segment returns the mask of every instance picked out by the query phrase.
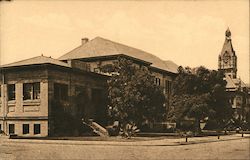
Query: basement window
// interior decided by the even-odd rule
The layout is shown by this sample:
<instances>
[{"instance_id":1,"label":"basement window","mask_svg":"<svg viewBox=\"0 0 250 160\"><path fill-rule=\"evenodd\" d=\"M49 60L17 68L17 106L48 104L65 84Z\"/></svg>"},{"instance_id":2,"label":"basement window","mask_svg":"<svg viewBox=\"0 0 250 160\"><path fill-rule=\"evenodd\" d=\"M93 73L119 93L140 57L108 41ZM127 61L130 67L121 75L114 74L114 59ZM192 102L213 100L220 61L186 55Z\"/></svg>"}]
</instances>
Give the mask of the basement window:
<instances>
[{"instance_id":1,"label":"basement window","mask_svg":"<svg viewBox=\"0 0 250 160\"><path fill-rule=\"evenodd\" d=\"M15 124L9 124L9 134L14 134L15 132Z\"/></svg>"},{"instance_id":2,"label":"basement window","mask_svg":"<svg viewBox=\"0 0 250 160\"><path fill-rule=\"evenodd\" d=\"M24 83L23 86L23 100L31 100L40 99L40 83L38 82L34 83Z\"/></svg>"},{"instance_id":3,"label":"basement window","mask_svg":"<svg viewBox=\"0 0 250 160\"><path fill-rule=\"evenodd\" d=\"M29 134L29 124L23 124L23 134Z\"/></svg>"},{"instance_id":4,"label":"basement window","mask_svg":"<svg viewBox=\"0 0 250 160\"><path fill-rule=\"evenodd\" d=\"M8 98L9 102L11 100L15 100L15 84L8 84L7 86Z\"/></svg>"},{"instance_id":5,"label":"basement window","mask_svg":"<svg viewBox=\"0 0 250 160\"><path fill-rule=\"evenodd\" d=\"M34 134L40 134L41 132L41 125L39 124L34 124Z\"/></svg>"}]
</instances>

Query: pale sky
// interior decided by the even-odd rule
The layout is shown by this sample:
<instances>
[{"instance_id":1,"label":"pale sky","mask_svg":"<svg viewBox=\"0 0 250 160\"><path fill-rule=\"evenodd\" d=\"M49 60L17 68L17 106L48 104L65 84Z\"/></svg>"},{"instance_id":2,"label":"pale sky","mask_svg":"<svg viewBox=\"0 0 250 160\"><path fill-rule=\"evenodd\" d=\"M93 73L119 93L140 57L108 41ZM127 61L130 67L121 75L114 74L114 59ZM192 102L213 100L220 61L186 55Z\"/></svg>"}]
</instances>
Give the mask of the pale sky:
<instances>
[{"instance_id":1,"label":"pale sky","mask_svg":"<svg viewBox=\"0 0 250 160\"><path fill-rule=\"evenodd\" d=\"M10 2L0 2L0 63L4 64L41 55L50 56L57 58L71 50L77 47L81 44L81 38L87 37L92 39L98 36L128 45L146 51L155 55L164 60L173 60L177 65L196 67L202 65L210 69L217 69L218 65L218 55L220 54L225 38L225 32L228 26L232 33L232 43L238 57L238 75L244 82L249 83L249 0L232 0L218 1L214 0L198 1L123 1L82 1L78 0L72 1L55 0L51 1L48 0L20 1L15 0Z\"/></svg>"}]
</instances>

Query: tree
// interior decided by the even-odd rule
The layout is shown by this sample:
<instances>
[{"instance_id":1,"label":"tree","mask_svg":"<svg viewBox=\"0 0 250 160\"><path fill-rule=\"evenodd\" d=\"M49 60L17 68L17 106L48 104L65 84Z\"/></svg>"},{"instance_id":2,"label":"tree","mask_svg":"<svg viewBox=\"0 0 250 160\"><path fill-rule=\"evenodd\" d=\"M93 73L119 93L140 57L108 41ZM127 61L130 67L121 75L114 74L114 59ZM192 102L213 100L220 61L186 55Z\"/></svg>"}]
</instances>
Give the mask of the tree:
<instances>
[{"instance_id":1,"label":"tree","mask_svg":"<svg viewBox=\"0 0 250 160\"><path fill-rule=\"evenodd\" d=\"M111 77L108 81L109 114L113 121L118 120L123 128L129 123L135 123L140 128L144 123L149 122L162 121L166 112L164 105L165 101L165 97L163 93L163 89L155 84L154 83L154 76L150 72L147 67L138 65L129 60L123 58L119 58L113 65L107 65L102 67L101 71L112 73Z\"/></svg>"},{"instance_id":2,"label":"tree","mask_svg":"<svg viewBox=\"0 0 250 160\"><path fill-rule=\"evenodd\" d=\"M225 89L226 83L223 79L223 73L219 71L211 71L205 68L206 67L201 67L194 69L179 67L179 74L176 78L173 83L173 93L172 98L170 103L171 105L170 109L168 113L168 119L175 121L181 121L186 118L194 118L196 123L196 131L200 131L200 127L199 124L200 120L204 120L205 118L211 120L211 119L215 120L218 124L222 124L230 118L231 114L231 108L228 102ZM216 127L221 127L220 125Z\"/></svg>"}]
</instances>

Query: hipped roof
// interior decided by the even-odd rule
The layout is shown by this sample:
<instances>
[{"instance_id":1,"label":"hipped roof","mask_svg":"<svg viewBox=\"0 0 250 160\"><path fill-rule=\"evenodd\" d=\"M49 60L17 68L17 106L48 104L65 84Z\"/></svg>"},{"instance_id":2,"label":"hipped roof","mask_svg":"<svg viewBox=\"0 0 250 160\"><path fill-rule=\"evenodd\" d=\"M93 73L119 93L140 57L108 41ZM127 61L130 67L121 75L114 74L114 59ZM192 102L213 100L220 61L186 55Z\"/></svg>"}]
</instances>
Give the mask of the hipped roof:
<instances>
[{"instance_id":1,"label":"hipped roof","mask_svg":"<svg viewBox=\"0 0 250 160\"><path fill-rule=\"evenodd\" d=\"M100 37L96 37L88 42L79 46L71 51L60 57L59 56L59 60L76 59L91 58L95 57L108 56L118 55L122 54L126 55L152 63L151 67L159 68L159 69L168 71L174 73L178 73L178 65L171 61L164 61L154 55L138 49L131 47L115 42L114 42Z\"/></svg>"},{"instance_id":2,"label":"hipped roof","mask_svg":"<svg viewBox=\"0 0 250 160\"><path fill-rule=\"evenodd\" d=\"M4 68L18 66L34 65L37 64L52 64L61 66L66 67L70 67L69 64L56 59L51 58L51 57L42 56L38 56L36 57L35 57L27 59L12 63L0 66L0 67Z\"/></svg>"}]
</instances>

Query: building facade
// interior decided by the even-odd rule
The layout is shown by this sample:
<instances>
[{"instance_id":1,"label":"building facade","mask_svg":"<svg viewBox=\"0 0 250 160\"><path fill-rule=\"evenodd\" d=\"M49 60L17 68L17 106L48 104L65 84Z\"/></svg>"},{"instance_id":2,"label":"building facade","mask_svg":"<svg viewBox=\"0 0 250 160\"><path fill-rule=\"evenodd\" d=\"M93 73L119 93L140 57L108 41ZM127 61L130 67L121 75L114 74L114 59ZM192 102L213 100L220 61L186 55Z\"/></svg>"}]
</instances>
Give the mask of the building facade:
<instances>
[{"instance_id":1,"label":"building facade","mask_svg":"<svg viewBox=\"0 0 250 160\"><path fill-rule=\"evenodd\" d=\"M102 112L105 112L105 99L101 98L105 96L106 76L101 75L87 71L78 66L72 67L69 63L65 63L45 56L41 56L33 58L1 67L1 81L0 79L1 89L0 118L1 130L7 134L16 134L20 136L35 136L39 137L59 135L65 133L77 135L79 131L75 128L65 128L71 125L63 121L67 117L75 117L81 119L82 117L100 119L104 119ZM64 128L61 126L67 126ZM71 61L70 63L75 63Z\"/></svg>"},{"instance_id":2,"label":"building facade","mask_svg":"<svg viewBox=\"0 0 250 160\"><path fill-rule=\"evenodd\" d=\"M164 92L167 97L170 96L171 90L171 83L178 72L178 65L171 61L165 61L150 53L131 47L100 37L97 37L89 41L87 37L82 39L82 44L59 58L59 60L66 61L70 59L76 59L88 63L90 66L90 70L97 73L102 74L100 68L105 65L113 63L118 57L122 56L129 59L133 60L136 64L141 65L146 65L155 77L155 83L163 87L164 88Z\"/></svg>"},{"instance_id":3,"label":"building facade","mask_svg":"<svg viewBox=\"0 0 250 160\"><path fill-rule=\"evenodd\" d=\"M84 129L82 123L82 119L92 119L99 124L103 126L107 125L107 79L111 76L101 71L101 66L113 64L120 56L132 60L137 66L147 66L155 77L155 83L164 88L165 95L169 98L171 91L171 82L177 74L177 65L170 61L164 61L157 57L151 54L138 49L121 44L99 37L90 41L87 39L82 39L82 44L68 53L57 59L49 58L51 57L40 56L1 66L0 81L1 90L0 95L0 129L8 135L15 134L19 136L36 137L73 135L78 136L82 134Z\"/></svg>"}]
</instances>

